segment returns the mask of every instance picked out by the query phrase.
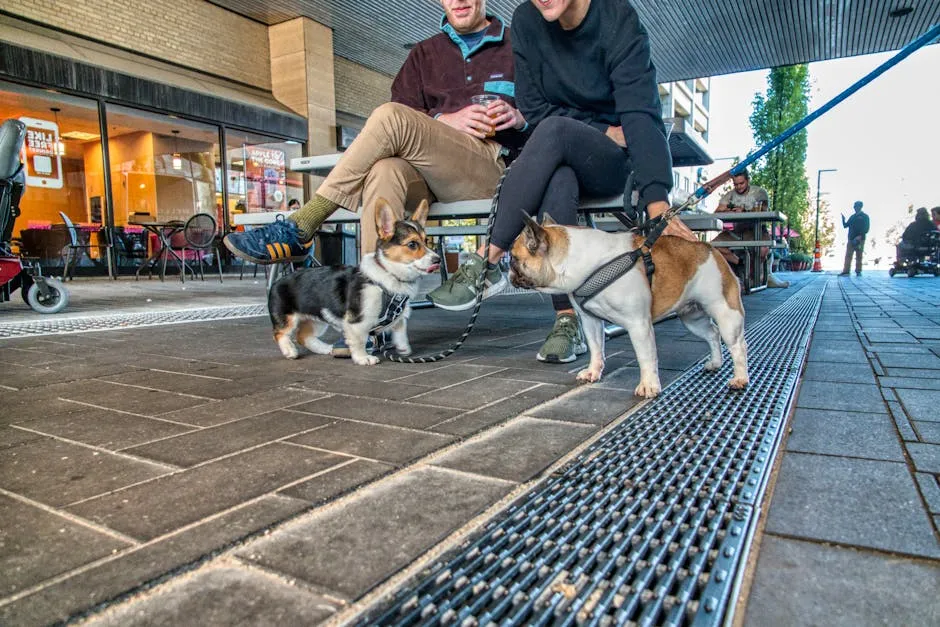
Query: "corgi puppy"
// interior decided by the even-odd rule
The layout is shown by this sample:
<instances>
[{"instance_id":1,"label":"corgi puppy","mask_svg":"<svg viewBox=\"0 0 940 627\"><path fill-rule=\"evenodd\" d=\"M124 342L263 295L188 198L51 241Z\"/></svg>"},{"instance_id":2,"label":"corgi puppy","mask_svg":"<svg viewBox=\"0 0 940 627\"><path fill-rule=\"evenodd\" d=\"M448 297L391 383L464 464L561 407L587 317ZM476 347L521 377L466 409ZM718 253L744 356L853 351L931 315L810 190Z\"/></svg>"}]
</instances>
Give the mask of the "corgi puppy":
<instances>
[{"instance_id":1,"label":"corgi puppy","mask_svg":"<svg viewBox=\"0 0 940 627\"><path fill-rule=\"evenodd\" d=\"M331 346L318 338L329 325L342 332L350 351L353 362L358 365L373 365L379 363L379 358L366 352L366 342L370 333L391 329L393 343L398 353L404 356L412 353L407 336L408 299L416 297L420 277L439 268L440 257L428 248L424 228L429 208L427 201L422 201L410 220L397 220L386 199L377 199L376 223L379 236L376 252L363 257L358 267L340 266L302 269L278 280L272 287L268 299L269 314L273 325L274 339L284 356L290 359L298 358L303 348L317 354L330 354Z\"/></svg>"},{"instance_id":2,"label":"corgi puppy","mask_svg":"<svg viewBox=\"0 0 940 627\"><path fill-rule=\"evenodd\" d=\"M611 259L640 247L645 238L633 232L608 233L597 229L557 225L547 214L540 225L528 215L523 230L511 247L510 280L513 285L552 294L567 293L579 315L590 353L590 364L576 375L579 382L600 381L604 366L604 320L612 321L627 330L640 366L640 382L634 391L637 396L652 398L661 392L653 323L674 312L687 328L708 343L711 356L704 369L715 372L723 365L719 336L729 348L734 368L728 387L741 390L748 384L747 351L744 335L744 314L739 283L724 258L708 244L670 236L660 236L651 251L655 269L651 288L642 258L626 273L581 306L572 294L597 270Z\"/></svg>"}]
</instances>

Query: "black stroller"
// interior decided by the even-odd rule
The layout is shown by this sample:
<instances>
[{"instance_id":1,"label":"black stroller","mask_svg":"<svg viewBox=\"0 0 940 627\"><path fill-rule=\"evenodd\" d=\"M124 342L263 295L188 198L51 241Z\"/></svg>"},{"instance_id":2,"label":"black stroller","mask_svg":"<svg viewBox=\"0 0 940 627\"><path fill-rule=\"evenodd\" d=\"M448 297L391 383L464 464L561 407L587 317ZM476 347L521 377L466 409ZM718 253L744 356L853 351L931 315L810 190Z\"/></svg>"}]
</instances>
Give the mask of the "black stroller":
<instances>
[{"instance_id":1,"label":"black stroller","mask_svg":"<svg viewBox=\"0 0 940 627\"><path fill-rule=\"evenodd\" d=\"M24 169L19 159L25 136L26 126L18 120L7 120L0 127L0 303L10 300L12 292L19 288L24 299L31 308L40 313L57 313L67 306L69 298L68 292L62 283L55 279L43 277L38 263L24 263L22 259L12 254L11 243L15 220L19 215L19 202L25 188L25 178Z\"/></svg>"},{"instance_id":2,"label":"black stroller","mask_svg":"<svg viewBox=\"0 0 940 627\"><path fill-rule=\"evenodd\" d=\"M940 231L935 230L923 234L915 244L903 241L897 246L896 260L893 267L889 269L889 275L893 277L899 273L905 273L909 277L914 277L918 274L932 274L940 277Z\"/></svg>"}]
</instances>

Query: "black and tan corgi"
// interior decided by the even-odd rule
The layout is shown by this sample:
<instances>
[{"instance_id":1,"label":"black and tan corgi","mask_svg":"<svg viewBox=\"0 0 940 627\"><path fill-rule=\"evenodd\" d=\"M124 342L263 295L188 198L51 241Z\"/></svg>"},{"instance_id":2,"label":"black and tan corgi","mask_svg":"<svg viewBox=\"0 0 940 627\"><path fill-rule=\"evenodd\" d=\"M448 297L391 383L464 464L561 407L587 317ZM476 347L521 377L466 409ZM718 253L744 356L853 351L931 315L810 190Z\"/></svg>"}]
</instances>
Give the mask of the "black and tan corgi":
<instances>
[{"instance_id":1,"label":"black and tan corgi","mask_svg":"<svg viewBox=\"0 0 940 627\"><path fill-rule=\"evenodd\" d=\"M410 220L397 220L386 200L379 198L375 214L379 237L376 252L363 257L358 267L340 266L303 269L281 279L274 284L269 295L268 304L275 340L285 357L293 359L299 357L303 347L317 354L330 354L331 346L318 338L330 325L343 333L353 361L358 365L375 365L380 359L366 352L366 342L369 334L385 329L391 329L393 343L399 355L408 355L411 351L407 335L408 299L416 297L420 276L438 270L440 257L428 248L424 226L429 208L427 201L422 201Z\"/></svg>"}]
</instances>

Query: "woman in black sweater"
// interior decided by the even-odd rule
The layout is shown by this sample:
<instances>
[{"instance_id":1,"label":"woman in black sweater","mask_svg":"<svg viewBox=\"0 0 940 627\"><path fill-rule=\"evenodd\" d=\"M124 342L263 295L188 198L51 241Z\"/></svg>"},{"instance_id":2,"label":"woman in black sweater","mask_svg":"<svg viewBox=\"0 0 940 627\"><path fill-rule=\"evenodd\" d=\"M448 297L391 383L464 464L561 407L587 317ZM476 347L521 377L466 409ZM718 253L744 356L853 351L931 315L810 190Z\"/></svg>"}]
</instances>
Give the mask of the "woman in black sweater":
<instances>
[{"instance_id":1,"label":"woman in black sweater","mask_svg":"<svg viewBox=\"0 0 940 627\"><path fill-rule=\"evenodd\" d=\"M668 209L668 192L672 184L671 159L661 114L661 107L647 34L632 6L624 0L532 0L517 7L512 20L512 38L515 66L516 104L534 131L504 180L488 252L482 250L447 282L428 296L435 304L451 311L472 308L476 296L472 288L481 271L487 274L485 297L500 292L508 283L496 264L522 230L524 223L520 209L531 215L548 212L560 224L576 224L580 196L607 197L623 193L627 178L629 156L639 194L639 208L654 217ZM542 361L568 363L587 350L568 297L552 296L557 323L536 358ZM665 233L694 238L685 226L674 219Z\"/></svg>"}]
</instances>

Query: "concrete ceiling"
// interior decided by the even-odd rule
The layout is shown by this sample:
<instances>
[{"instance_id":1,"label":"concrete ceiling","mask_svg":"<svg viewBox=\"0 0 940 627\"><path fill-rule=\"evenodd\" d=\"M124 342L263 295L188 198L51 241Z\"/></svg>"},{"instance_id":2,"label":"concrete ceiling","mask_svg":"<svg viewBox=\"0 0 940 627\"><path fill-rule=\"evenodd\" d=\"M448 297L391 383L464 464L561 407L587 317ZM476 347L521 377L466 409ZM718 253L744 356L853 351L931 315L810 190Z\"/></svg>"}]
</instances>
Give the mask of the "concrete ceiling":
<instances>
[{"instance_id":1,"label":"concrete ceiling","mask_svg":"<svg viewBox=\"0 0 940 627\"><path fill-rule=\"evenodd\" d=\"M649 30L659 82L732 73L763 68L895 50L924 33L932 24L940 23L939 0L636 0L632 1ZM268 25L305 16L334 29L334 51L337 55L393 77L406 57L409 45L436 33L442 12L438 0L211 0L214 4ZM488 0L487 11L509 20L515 7L524 0ZM899 8L913 8L912 12L898 18L890 15Z\"/></svg>"}]
</instances>

